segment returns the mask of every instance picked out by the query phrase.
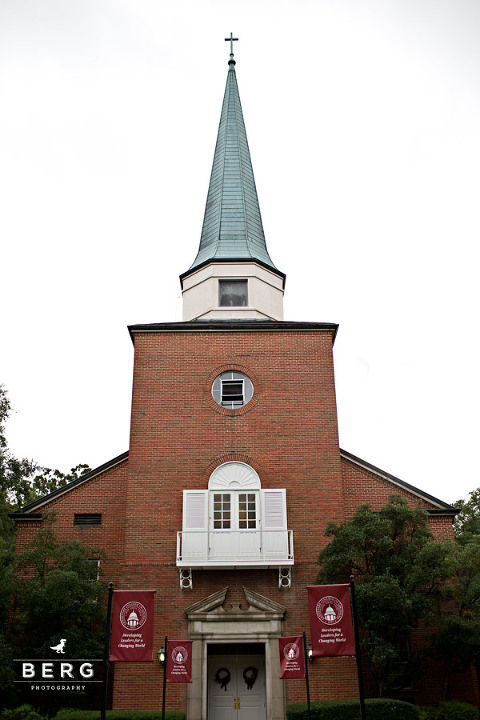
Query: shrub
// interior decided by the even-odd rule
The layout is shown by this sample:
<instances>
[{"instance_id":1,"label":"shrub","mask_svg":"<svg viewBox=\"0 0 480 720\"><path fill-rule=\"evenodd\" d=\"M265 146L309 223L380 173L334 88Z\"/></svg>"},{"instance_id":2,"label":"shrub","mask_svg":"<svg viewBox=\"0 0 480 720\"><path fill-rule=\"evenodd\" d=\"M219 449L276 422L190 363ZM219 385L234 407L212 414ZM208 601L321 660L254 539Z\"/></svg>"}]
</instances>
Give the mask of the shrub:
<instances>
[{"instance_id":1,"label":"shrub","mask_svg":"<svg viewBox=\"0 0 480 720\"><path fill-rule=\"evenodd\" d=\"M366 715L367 720L419 720L419 709L410 704L402 701L384 699L370 699L365 701ZM359 700L344 700L342 701L323 701L311 703L311 720L359 720L360 716ZM299 703L287 707L287 720L307 720L308 716L307 703Z\"/></svg>"},{"instance_id":2,"label":"shrub","mask_svg":"<svg viewBox=\"0 0 480 720\"><path fill-rule=\"evenodd\" d=\"M468 703L457 701L453 701L451 702L443 702L437 707L424 707L421 711L421 720L478 720L479 716L478 708Z\"/></svg>"},{"instance_id":3,"label":"shrub","mask_svg":"<svg viewBox=\"0 0 480 720\"><path fill-rule=\"evenodd\" d=\"M46 716L39 714L31 705L25 704L14 709L6 709L1 712L0 716L0 720L47 720Z\"/></svg>"},{"instance_id":4,"label":"shrub","mask_svg":"<svg viewBox=\"0 0 480 720\"><path fill-rule=\"evenodd\" d=\"M162 716L161 710L157 711L146 711L108 710L106 713L106 720L161 720ZM79 710L70 708L66 708L59 711L55 716L53 720L98 720L100 716L99 710ZM178 711L166 711L165 716L165 720L185 720L185 713Z\"/></svg>"},{"instance_id":5,"label":"shrub","mask_svg":"<svg viewBox=\"0 0 480 720\"><path fill-rule=\"evenodd\" d=\"M367 720L419 720L420 715L418 707L403 701L388 699L372 699L366 701L366 712Z\"/></svg>"}]
</instances>

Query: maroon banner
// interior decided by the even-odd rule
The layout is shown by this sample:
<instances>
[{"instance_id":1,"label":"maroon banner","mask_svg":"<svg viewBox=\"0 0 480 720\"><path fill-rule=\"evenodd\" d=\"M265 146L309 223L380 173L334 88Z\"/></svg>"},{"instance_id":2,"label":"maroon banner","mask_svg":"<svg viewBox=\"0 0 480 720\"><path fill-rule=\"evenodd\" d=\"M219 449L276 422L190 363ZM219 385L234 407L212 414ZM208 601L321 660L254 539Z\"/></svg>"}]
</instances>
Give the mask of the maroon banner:
<instances>
[{"instance_id":1,"label":"maroon banner","mask_svg":"<svg viewBox=\"0 0 480 720\"><path fill-rule=\"evenodd\" d=\"M119 590L113 592L112 627L110 649L110 661L120 662L153 661L153 654L154 601L155 597L155 590L129 590L123 591Z\"/></svg>"},{"instance_id":2,"label":"maroon banner","mask_svg":"<svg viewBox=\"0 0 480 720\"><path fill-rule=\"evenodd\" d=\"M192 670L192 641L178 641L168 639L168 649L166 661L166 681L173 683L184 683L191 682Z\"/></svg>"},{"instance_id":3,"label":"maroon banner","mask_svg":"<svg viewBox=\"0 0 480 720\"><path fill-rule=\"evenodd\" d=\"M326 656L355 656L355 646L350 604L349 587L348 583L339 585L307 586L312 648L313 657Z\"/></svg>"},{"instance_id":4,"label":"maroon banner","mask_svg":"<svg viewBox=\"0 0 480 720\"><path fill-rule=\"evenodd\" d=\"M305 664L304 655L303 636L279 637L280 669L280 679L292 679L305 678Z\"/></svg>"}]
</instances>

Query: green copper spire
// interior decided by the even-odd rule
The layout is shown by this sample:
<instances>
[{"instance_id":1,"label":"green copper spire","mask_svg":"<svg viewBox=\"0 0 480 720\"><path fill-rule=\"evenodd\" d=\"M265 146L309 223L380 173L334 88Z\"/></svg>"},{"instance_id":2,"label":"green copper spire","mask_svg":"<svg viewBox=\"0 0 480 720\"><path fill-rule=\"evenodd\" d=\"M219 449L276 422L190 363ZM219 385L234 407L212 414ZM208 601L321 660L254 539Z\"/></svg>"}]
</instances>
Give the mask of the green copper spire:
<instances>
[{"instance_id":1,"label":"green copper spire","mask_svg":"<svg viewBox=\"0 0 480 720\"><path fill-rule=\"evenodd\" d=\"M225 91L208 193L199 249L193 265L184 275L209 262L222 261L257 261L283 276L275 267L267 250L253 172L235 71L235 61L233 57L233 41L238 39L231 36L225 40L230 41L230 57Z\"/></svg>"}]
</instances>

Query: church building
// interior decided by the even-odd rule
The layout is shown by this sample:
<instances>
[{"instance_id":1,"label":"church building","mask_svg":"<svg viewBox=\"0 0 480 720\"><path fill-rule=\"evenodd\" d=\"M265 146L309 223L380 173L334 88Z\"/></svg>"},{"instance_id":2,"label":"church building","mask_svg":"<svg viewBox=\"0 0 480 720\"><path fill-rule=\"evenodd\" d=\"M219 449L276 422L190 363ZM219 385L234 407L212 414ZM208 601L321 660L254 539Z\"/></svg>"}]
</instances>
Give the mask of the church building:
<instances>
[{"instance_id":1,"label":"church building","mask_svg":"<svg viewBox=\"0 0 480 720\"><path fill-rule=\"evenodd\" d=\"M333 347L337 330L336 323L283 320L285 273L275 266L266 244L236 78L235 59L231 50L225 90L199 248L191 266L180 275L183 298L183 321L133 325L128 328L135 349L129 451L24 508L18 515L18 548L24 547L41 526L44 512L57 510L55 530L61 539L76 539L105 550L102 579L117 589L155 589L155 643L160 649L166 636L192 641L192 683L168 685L166 709L185 711L187 720L284 720L286 705L306 700L303 681L280 679L278 637L309 631L306 585L315 584L318 554L328 541L324 535L328 522L349 519L363 502L379 510L393 494L401 495L413 506L419 502L428 513L431 530L439 538L452 537L453 507L339 448L333 360ZM115 663L113 670L113 709L161 709L163 668L155 662ZM355 658L315 658L309 664L312 700L358 697ZM398 696L420 703L439 702L442 678L431 675ZM220 681L228 670L229 680L225 688ZM255 681L249 689L245 677Z\"/></svg>"}]
</instances>

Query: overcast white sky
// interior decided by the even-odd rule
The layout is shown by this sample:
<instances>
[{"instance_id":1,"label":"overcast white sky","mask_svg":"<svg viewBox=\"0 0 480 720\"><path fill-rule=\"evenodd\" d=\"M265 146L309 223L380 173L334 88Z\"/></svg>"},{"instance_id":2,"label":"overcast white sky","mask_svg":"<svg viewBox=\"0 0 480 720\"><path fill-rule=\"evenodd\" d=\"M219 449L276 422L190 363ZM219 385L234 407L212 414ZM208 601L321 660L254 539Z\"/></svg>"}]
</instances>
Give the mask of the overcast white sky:
<instances>
[{"instance_id":1,"label":"overcast white sky","mask_svg":"<svg viewBox=\"0 0 480 720\"><path fill-rule=\"evenodd\" d=\"M127 324L181 320L180 274L189 267L197 251L227 69L229 45L223 39L232 32L241 39L235 44L236 70L268 247L275 264L287 274L285 319L339 322L335 353L340 442L343 448L452 504L480 485L476 457L480 428L479 258L480 138L480 3L476 0L184 0L0 0L0 215L2 326L0 341L0 375L16 411L6 428L11 450L63 471L82 461L97 467L128 448L133 350Z\"/></svg>"}]
</instances>

